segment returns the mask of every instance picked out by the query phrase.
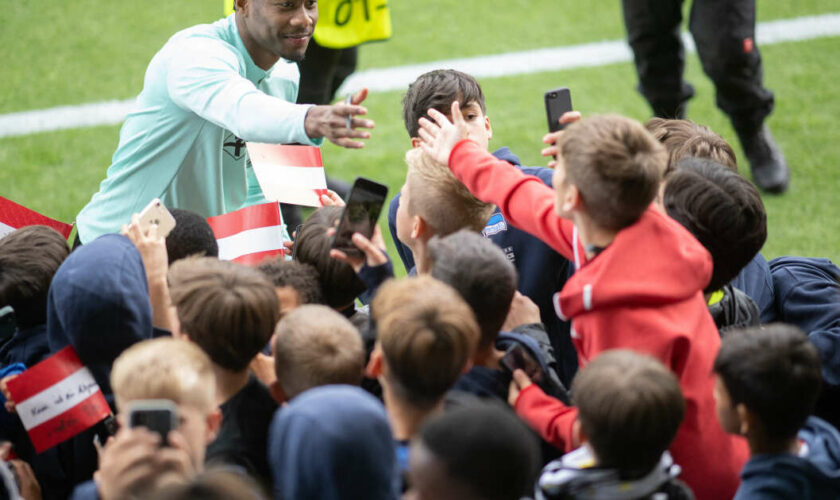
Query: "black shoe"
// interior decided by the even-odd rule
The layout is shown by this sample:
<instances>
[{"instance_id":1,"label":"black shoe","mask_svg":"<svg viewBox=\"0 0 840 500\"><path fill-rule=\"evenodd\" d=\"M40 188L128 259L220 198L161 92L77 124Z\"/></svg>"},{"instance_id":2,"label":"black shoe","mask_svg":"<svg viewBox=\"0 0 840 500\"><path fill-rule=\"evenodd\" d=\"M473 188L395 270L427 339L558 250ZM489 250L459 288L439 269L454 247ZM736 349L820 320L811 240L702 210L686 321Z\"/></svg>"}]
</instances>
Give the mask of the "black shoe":
<instances>
[{"instance_id":1,"label":"black shoe","mask_svg":"<svg viewBox=\"0 0 840 500\"><path fill-rule=\"evenodd\" d=\"M788 189L790 181L790 171L787 165L783 154L774 141L769 129L765 124L759 128L749 131L736 130L750 165L754 182L759 188L769 193L780 194Z\"/></svg>"}]
</instances>

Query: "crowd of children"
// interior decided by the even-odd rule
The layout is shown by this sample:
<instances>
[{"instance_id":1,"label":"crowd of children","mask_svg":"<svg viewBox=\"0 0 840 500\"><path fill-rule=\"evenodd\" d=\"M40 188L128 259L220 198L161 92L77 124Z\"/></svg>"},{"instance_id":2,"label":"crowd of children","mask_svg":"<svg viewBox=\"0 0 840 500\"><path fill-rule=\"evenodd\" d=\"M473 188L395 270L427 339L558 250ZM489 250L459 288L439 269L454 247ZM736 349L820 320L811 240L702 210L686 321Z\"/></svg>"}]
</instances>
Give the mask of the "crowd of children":
<instances>
[{"instance_id":1,"label":"crowd of children","mask_svg":"<svg viewBox=\"0 0 840 500\"><path fill-rule=\"evenodd\" d=\"M450 69L422 74L408 89L402 110L409 136L405 184L390 205L387 223L408 276L396 280L378 229L372 238L353 236L364 257L358 260L331 248L331 234L342 212L340 199L314 212L297 231L294 260L268 259L255 267L219 260L216 239L202 216L175 209L176 226L165 239L133 219L121 232L94 238L70 252L65 239L44 225L21 228L0 239L0 307L11 305L17 326L0 345L0 387L5 404L0 413L0 490L9 498L322 499L762 499L840 499L840 270L826 259L787 257L766 261L759 252L767 237L767 217L758 190L738 172L734 151L717 133L689 121L654 119L644 125L626 117L563 115L564 129L544 136L549 168L524 167L507 147L488 153L492 131L482 90L473 77ZM99 387L113 415L54 447L36 453L8 383L66 346L72 347ZM128 415L150 400L171 402L176 423L166 436L134 423Z\"/></svg>"}]
</instances>

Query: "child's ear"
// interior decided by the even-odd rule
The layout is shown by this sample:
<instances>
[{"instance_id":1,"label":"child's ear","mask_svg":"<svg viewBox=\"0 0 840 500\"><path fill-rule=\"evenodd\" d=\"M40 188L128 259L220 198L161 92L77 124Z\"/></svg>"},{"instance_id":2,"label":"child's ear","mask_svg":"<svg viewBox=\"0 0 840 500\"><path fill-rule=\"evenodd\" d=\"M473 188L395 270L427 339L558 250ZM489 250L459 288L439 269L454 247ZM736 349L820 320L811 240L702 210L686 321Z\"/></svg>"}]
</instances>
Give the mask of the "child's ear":
<instances>
[{"instance_id":1,"label":"child's ear","mask_svg":"<svg viewBox=\"0 0 840 500\"><path fill-rule=\"evenodd\" d=\"M377 342L372 352L365 370L365 376L372 379L377 378L382 375L383 367L383 354L380 346Z\"/></svg>"},{"instance_id":2,"label":"child's ear","mask_svg":"<svg viewBox=\"0 0 840 500\"><path fill-rule=\"evenodd\" d=\"M488 140L492 139L492 135L493 135L490 119L488 116L485 116L485 128L487 132L487 136Z\"/></svg>"},{"instance_id":3,"label":"child's ear","mask_svg":"<svg viewBox=\"0 0 840 500\"><path fill-rule=\"evenodd\" d=\"M568 184L565 190L562 209L564 213L568 214L581 209L583 205L583 202L578 189L575 185Z\"/></svg>"},{"instance_id":4,"label":"child's ear","mask_svg":"<svg viewBox=\"0 0 840 500\"><path fill-rule=\"evenodd\" d=\"M411 137L410 141L412 148L417 148L421 146L422 140L418 137Z\"/></svg>"},{"instance_id":5,"label":"child's ear","mask_svg":"<svg viewBox=\"0 0 840 500\"><path fill-rule=\"evenodd\" d=\"M739 434L746 437L752 429L755 428L756 420L754 414L748 410L744 404L740 403L735 407L739 420Z\"/></svg>"},{"instance_id":6,"label":"child's ear","mask_svg":"<svg viewBox=\"0 0 840 500\"><path fill-rule=\"evenodd\" d=\"M273 399L279 404L283 404L286 400L286 396L279 381L280 380L274 380L268 387L270 393Z\"/></svg>"},{"instance_id":7,"label":"child's ear","mask_svg":"<svg viewBox=\"0 0 840 500\"><path fill-rule=\"evenodd\" d=\"M467 373L473 368L474 364L472 360L468 359L463 368L461 374L465 374Z\"/></svg>"},{"instance_id":8,"label":"child's ear","mask_svg":"<svg viewBox=\"0 0 840 500\"><path fill-rule=\"evenodd\" d=\"M428 226L426 222L422 217L416 215L411 217L411 238L414 240L418 240L423 239L428 231Z\"/></svg>"},{"instance_id":9,"label":"child's ear","mask_svg":"<svg viewBox=\"0 0 840 500\"><path fill-rule=\"evenodd\" d=\"M221 425L222 419L222 414L221 409L217 407L207 415L207 437L206 441L209 445L209 443L216 439Z\"/></svg>"},{"instance_id":10,"label":"child's ear","mask_svg":"<svg viewBox=\"0 0 840 500\"><path fill-rule=\"evenodd\" d=\"M588 441L588 438L583 430L579 419L575 419L573 423L572 432L572 439L574 447L576 448L581 446Z\"/></svg>"}]
</instances>

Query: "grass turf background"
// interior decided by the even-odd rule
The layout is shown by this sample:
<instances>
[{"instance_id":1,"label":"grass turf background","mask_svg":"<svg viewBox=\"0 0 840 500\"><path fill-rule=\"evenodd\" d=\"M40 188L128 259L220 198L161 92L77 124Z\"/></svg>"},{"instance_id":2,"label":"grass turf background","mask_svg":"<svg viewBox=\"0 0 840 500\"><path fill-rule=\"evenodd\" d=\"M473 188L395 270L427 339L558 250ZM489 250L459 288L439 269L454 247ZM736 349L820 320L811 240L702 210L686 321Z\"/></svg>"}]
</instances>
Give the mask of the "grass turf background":
<instances>
[{"instance_id":1,"label":"grass turf background","mask_svg":"<svg viewBox=\"0 0 840 500\"><path fill-rule=\"evenodd\" d=\"M113 2L43 0L35 3L9 3L0 11L0 41L6 49L0 57L0 113L132 97L140 91L146 64L175 31L197 23L211 21L221 16L221 0ZM840 263L840 148L834 123L840 111L837 82L840 78L840 37L762 47L766 85L776 93L776 109L769 123L793 170L792 189L782 197L764 197L769 219L769 238L763 252L768 258L784 254L826 256ZM360 69L622 38L623 30L618 1L514 0L501 4L484 0L427 0L423 2L391 1L395 36L390 41L363 46L360 56ZM53 217L69 222L97 189L118 141L119 126L106 126L0 139L0 194ZM634 89L636 78L630 62L601 67L481 80L494 130L491 147L509 146L528 166L545 164L538 152L544 128L542 91L562 84L571 87L575 108L587 114L614 112L645 120L650 111ZM403 155L409 144L400 116L402 91L373 94L367 104L378 128L363 151L346 151L329 144L323 150L329 173L349 180L360 174L385 182L396 194L404 177ZM695 56L689 56L687 75L698 91L688 110L691 118L716 130L735 146L745 175L747 166L727 119L714 107L714 90L701 71ZM759 21L840 11L840 0L763 0L758 3Z\"/></svg>"}]
</instances>

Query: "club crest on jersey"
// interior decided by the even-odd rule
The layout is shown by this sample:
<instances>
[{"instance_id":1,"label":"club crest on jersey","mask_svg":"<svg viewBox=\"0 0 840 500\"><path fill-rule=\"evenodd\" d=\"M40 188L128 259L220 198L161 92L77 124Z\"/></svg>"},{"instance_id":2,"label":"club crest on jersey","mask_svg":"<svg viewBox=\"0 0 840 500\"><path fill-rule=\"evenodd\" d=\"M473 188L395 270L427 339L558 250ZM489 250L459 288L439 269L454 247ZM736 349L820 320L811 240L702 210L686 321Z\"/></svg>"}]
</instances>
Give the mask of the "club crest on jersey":
<instances>
[{"instance_id":1,"label":"club crest on jersey","mask_svg":"<svg viewBox=\"0 0 840 500\"><path fill-rule=\"evenodd\" d=\"M485 237L489 237L496 234L506 231L508 228L507 224L501 213L495 213L490 217L481 234Z\"/></svg>"}]
</instances>

